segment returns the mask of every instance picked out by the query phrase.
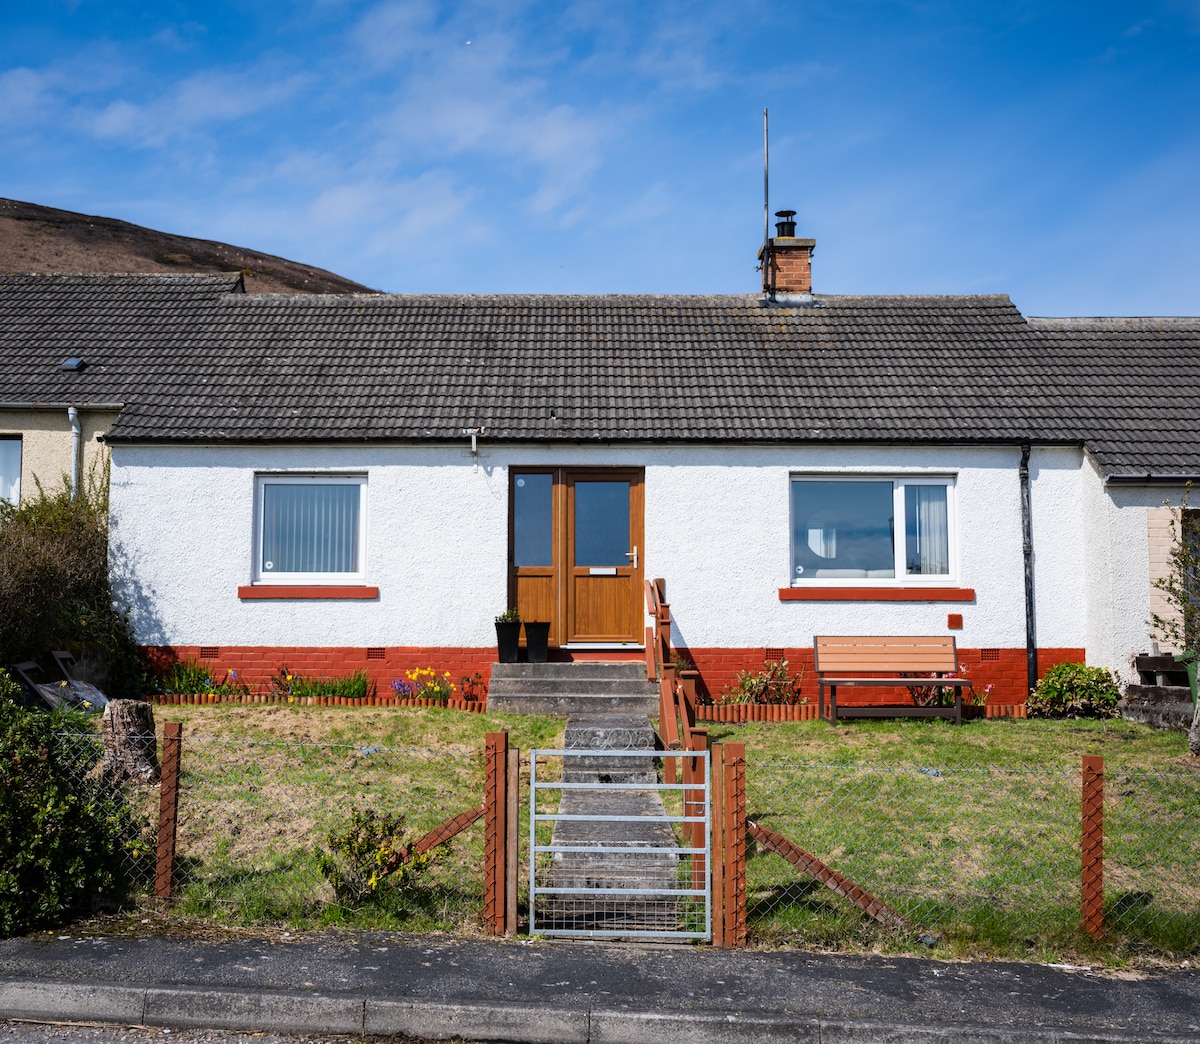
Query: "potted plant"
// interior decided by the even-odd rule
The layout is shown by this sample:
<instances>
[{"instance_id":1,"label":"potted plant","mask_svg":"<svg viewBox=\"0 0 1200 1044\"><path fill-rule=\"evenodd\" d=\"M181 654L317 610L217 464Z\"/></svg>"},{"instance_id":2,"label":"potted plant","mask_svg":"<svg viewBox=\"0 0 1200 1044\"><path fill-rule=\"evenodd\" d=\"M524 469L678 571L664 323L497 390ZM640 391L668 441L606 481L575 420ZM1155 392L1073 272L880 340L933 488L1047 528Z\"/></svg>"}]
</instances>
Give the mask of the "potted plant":
<instances>
[{"instance_id":1,"label":"potted plant","mask_svg":"<svg viewBox=\"0 0 1200 1044\"><path fill-rule=\"evenodd\" d=\"M498 658L500 663L514 663L518 661L518 652L521 629L521 623L518 610L514 607L495 617L495 625L497 638Z\"/></svg>"},{"instance_id":2,"label":"potted plant","mask_svg":"<svg viewBox=\"0 0 1200 1044\"><path fill-rule=\"evenodd\" d=\"M527 660L532 663L545 663L548 656L548 639L550 627L550 622L525 621L524 626L526 641Z\"/></svg>"}]
</instances>

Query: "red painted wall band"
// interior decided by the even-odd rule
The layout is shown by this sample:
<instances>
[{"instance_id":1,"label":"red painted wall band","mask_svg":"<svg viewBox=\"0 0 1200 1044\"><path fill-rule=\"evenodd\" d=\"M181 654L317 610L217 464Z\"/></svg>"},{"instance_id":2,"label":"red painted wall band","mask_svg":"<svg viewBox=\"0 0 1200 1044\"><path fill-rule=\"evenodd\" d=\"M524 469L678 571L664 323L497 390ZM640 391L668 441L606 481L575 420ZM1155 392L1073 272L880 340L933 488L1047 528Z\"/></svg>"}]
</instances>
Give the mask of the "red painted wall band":
<instances>
[{"instance_id":1,"label":"red painted wall band","mask_svg":"<svg viewBox=\"0 0 1200 1044\"><path fill-rule=\"evenodd\" d=\"M781 587L778 592L780 601L844 601L877 602L969 602L976 600L975 589L965 588L923 587L919 588L831 587Z\"/></svg>"},{"instance_id":2,"label":"red painted wall band","mask_svg":"<svg viewBox=\"0 0 1200 1044\"><path fill-rule=\"evenodd\" d=\"M244 600L275 599L376 599L380 596L378 587L372 586L278 585L238 586L238 598Z\"/></svg>"}]
</instances>

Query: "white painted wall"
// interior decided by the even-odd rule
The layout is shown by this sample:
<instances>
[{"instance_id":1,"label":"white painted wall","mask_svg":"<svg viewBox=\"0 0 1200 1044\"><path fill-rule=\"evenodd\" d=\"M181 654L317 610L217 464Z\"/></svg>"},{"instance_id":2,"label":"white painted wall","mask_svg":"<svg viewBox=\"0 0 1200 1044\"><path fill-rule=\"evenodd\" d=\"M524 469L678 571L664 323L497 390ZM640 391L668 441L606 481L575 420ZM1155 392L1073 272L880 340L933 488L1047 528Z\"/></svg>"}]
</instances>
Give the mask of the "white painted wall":
<instances>
[{"instance_id":1,"label":"white painted wall","mask_svg":"<svg viewBox=\"0 0 1200 1044\"><path fill-rule=\"evenodd\" d=\"M1110 667L1128 680L1132 674L1130 657L1150 650L1152 638L1150 592L1149 512L1168 502L1178 504L1184 491L1183 487L1106 485L1090 462L1083 469L1084 484L1085 542L1088 571L1086 590L1087 612L1087 661L1093 665Z\"/></svg>"},{"instance_id":2,"label":"white painted wall","mask_svg":"<svg viewBox=\"0 0 1200 1044\"><path fill-rule=\"evenodd\" d=\"M126 447L112 449L113 562L131 604L139 640L147 644L489 646L495 641L491 618L505 606L509 465L645 466L645 575L666 577L678 642L697 647L804 646L815 633L946 633L947 613L963 613L959 645L1012 647L1025 645L1018 450L986 447L495 447L484 443L478 459L460 447ZM780 602L777 590L790 582L789 474L833 473L956 475L958 583L978 592L974 603L880 603ZM255 472L282 469L367 473L367 582L380 587L379 601L240 601L236 588L251 581ZM1036 450L1032 456L1034 548L1040 646L1082 646L1093 625L1080 596L1086 558L1096 537L1086 520L1081 455L1077 450Z\"/></svg>"}]
</instances>

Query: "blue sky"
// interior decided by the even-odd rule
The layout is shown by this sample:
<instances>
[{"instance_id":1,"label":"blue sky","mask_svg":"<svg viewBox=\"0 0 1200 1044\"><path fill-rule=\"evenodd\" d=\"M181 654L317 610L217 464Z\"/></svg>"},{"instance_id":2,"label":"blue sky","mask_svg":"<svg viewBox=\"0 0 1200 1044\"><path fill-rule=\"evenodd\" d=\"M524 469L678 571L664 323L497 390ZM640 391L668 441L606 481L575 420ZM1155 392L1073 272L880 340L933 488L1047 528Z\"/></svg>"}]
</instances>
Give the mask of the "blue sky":
<instances>
[{"instance_id":1,"label":"blue sky","mask_svg":"<svg viewBox=\"0 0 1200 1044\"><path fill-rule=\"evenodd\" d=\"M814 288L827 293L1007 293L1031 315L1200 315L1200 0L983 2L850 0L802 2L358 2L8 0L0 11L0 195L274 252L392 292L737 293L758 290L755 255L762 238L762 109L771 109L771 209L795 208L800 234L815 237Z\"/></svg>"}]
</instances>

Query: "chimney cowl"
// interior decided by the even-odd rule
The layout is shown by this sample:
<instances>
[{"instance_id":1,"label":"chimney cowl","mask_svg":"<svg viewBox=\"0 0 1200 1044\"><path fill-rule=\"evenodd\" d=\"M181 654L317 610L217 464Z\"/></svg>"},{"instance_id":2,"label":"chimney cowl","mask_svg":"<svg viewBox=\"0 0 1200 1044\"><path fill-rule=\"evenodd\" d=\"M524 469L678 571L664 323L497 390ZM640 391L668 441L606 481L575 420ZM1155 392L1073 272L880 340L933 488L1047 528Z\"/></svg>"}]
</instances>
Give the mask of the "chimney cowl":
<instances>
[{"instance_id":1,"label":"chimney cowl","mask_svg":"<svg viewBox=\"0 0 1200 1044\"><path fill-rule=\"evenodd\" d=\"M775 217L782 219L776 223L777 237L795 238L796 223L794 219L797 211L791 210L782 210L775 213Z\"/></svg>"}]
</instances>

